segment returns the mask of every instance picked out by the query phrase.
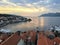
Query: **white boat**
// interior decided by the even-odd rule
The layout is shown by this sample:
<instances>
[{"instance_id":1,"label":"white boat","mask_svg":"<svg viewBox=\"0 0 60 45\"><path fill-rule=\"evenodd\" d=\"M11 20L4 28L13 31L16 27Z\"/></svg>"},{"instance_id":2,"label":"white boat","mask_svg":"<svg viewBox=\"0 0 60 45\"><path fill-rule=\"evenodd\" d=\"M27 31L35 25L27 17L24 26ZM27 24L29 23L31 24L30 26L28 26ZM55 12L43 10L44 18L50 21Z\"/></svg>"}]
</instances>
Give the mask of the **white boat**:
<instances>
[{"instance_id":1,"label":"white boat","mask_svg":"<svg viewBox=\"0 0 60 45\"><path fill-rule=\"evenodd\" d=\"M60 26L55 26L57 25L53 26L50 28L50 31L54 30L54 32L58 31L60 34Z\"/></svg>"},{"instance_id":2,"label":"white boat","mask_svg":"<svg viewBox=\"0 0 60 45\"><path fill-rule=\"evenodd\" d=\"M1 29L0 32L7 33L12 32L10 30L6 29Z\"/></svg>"}]
</instances>

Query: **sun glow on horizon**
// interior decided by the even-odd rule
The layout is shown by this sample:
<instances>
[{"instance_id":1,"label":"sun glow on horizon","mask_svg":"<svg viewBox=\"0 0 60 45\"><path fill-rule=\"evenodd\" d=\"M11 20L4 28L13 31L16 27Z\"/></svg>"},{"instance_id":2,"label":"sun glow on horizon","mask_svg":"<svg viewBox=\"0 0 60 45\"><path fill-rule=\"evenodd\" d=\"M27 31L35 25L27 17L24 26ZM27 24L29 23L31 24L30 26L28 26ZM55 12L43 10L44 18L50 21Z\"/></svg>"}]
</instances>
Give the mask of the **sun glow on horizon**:
<instances>
[{"instance_id":1,"label":"sun glow on horizon","mask_svg":"<svg viewBox=\"0 0 60 45\"><path fill-rule=\"evenodd\" d=\"M21 13L27 13L25 14L30 13L28 14L33 13L39 13L37 12L41 13L45 11L46 11L48 10L44 7L41 7L37 9L34 7L29 8L27 7L1 7L0 5L0 13L12 13L10 12L18 13L16 12Z\"/></svg>"}]
</instances>

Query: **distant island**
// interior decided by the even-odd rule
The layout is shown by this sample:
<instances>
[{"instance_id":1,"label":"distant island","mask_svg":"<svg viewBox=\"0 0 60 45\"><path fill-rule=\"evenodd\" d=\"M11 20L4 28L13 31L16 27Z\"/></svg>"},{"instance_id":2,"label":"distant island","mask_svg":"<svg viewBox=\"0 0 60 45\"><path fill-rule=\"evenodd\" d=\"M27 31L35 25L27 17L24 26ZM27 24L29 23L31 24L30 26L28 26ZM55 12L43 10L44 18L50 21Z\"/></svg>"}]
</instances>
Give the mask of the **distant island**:
<instances>
[{"instance_id":1,"label":"distant island","mask_svg":"<svg viewBox=\"0 0 60 45\"><path fill-rule=\"evenodd\" d=\"M0 27L7 26L5 25L11 24L23 22L25 22L29 21L30 23L31 19L27 19L26 17L20 16L9 14L0 14Z\"/></svg>"},{"instance_id":2,"label":"distant island","mask_svg":"<svg viewBox=\"0 0 60 45\"><path fill-rule=\"evenodd\" d=\"M47 14L43 14L39 17L60 17L60 13L48 13Z\"/></svg>"}]
</instances>

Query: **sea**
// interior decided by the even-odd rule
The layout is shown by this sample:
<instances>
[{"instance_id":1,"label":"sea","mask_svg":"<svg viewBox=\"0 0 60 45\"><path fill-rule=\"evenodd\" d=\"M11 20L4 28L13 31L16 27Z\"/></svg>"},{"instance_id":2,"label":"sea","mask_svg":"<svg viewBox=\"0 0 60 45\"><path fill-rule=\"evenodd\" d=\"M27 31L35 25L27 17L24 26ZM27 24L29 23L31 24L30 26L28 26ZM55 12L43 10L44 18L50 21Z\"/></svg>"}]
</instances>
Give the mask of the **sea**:
<instances>
[{"instance_id":1,"label":"sea","mask_svg":"<svg viewBox=\"0 0 60 45\"><path fill-rule=\"evenodd\" d=\"M1 28L0 29L4 29L7 30L7 29L12 31L13 32L20 31L24 32L23 31L35 30L34 31L40 30L38 31L45 30L49 30L51 26L57 25L60 26L60 17L37 17L39 16L35 17L27 16L26 17L31 19L33 21L29 22L24 22L20 23L8 24L8 25Z\"/></svg>"}]
</instances>

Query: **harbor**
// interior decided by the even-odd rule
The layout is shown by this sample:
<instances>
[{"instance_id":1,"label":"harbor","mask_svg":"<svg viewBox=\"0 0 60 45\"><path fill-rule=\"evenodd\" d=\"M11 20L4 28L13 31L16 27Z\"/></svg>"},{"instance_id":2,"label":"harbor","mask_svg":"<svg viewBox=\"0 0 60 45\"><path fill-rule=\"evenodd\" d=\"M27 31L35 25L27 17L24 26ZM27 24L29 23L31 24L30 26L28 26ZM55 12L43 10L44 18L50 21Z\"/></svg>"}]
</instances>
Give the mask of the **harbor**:
<instances>
[{"instance_id":1,"label":"harbor","mask_svg":"<svg viewBox=\"0 0 60 45\"><path fill-rule=\"evenodd\" d=\"M60 45L60 0L0 0L0 45Z\"/></svg>"},{"instance_id":2,"label":"harbor","mask_svg":"<svg viewBox=\"0 0 60 45\"><path fill-rule=\"evenodd\" d=\"M0 29L0 32L3 32L1 34L2 37L1 36L0 45L60 45L60 33L59 32L60 31L60 26L59 25L60 25L60 23L58 22L60 17L58 18L58 17L54 17L54 18L47 18L47 17L44 18L44 17L42 17L40 18L40 17L28 17L29 19L32 19L32 21L31 22L14 23L14 24L10 24L3 27ZM54 24L54 22L57 22ZM50 21L51 23L49 23ZM55 24L57 24L56 26ZM55 20L55 21L52 20ZM48 19L48 20L47 19ZM49 21L48 21L49 20ZM45 21L45 22L44 22ZM47 21L48 21L48 22ZM46 23L47 23L47 24ZM4 38L3 38L4 37ZM34 38L33 38L34 37Z\"/></svg>"}]
</instances>

